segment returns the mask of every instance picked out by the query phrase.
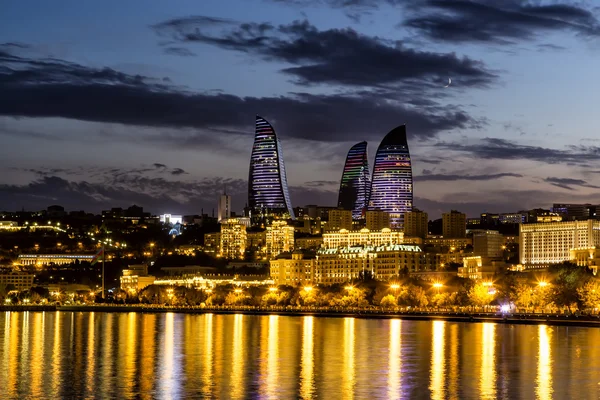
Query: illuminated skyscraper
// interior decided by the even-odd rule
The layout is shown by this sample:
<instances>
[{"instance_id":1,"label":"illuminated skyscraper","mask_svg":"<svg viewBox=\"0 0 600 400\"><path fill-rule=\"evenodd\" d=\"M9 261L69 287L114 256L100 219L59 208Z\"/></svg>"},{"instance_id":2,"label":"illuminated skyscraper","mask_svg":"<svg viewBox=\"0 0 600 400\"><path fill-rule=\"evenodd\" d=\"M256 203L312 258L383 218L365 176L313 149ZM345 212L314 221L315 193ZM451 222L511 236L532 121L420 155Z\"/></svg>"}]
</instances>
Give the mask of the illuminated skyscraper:
<instances>
[{"instance_id":1,"label":"illuminated skyscraper","mask_svg":"<svg viewBox=\"0 0 600 400\"><path fill-rule=\"evenodd\" d=\"M390 227L395 228L403 228L404 213L412 210L413 204L413 183L411 163L406 134L406 125L401 125L387 134L379 146L376 154L372 179L369 208L373 210L378 209L390 213Z\"/></svg>"},{"instance_id":2,"label":"illuminated skyscraper","mask_svg":"<svg viewBox=\"0 0 600 400\"><path fill-rule=\"evenodd\" d=\"M249 175L248 204L254 216L258 215L289 214L290 218L295 218L290 199L281 145L272 126L262 117L256 116L255 138L250 162Z\"/></svg>"},{"instance_id":3,"label":"illuminated skyscraper","mask_svg":"<svg viewBox=\"0 0 600 400\"><path fill-rule=\"evenodd\" d=\"M338 201L338 207L348 210L352 210L352 219L358 219L364 216L364 212L368 206L369 195L371 187L367 153L367 142L363 141L353 146L348 152L341 180Z\"/></svg>"}]
</instances>

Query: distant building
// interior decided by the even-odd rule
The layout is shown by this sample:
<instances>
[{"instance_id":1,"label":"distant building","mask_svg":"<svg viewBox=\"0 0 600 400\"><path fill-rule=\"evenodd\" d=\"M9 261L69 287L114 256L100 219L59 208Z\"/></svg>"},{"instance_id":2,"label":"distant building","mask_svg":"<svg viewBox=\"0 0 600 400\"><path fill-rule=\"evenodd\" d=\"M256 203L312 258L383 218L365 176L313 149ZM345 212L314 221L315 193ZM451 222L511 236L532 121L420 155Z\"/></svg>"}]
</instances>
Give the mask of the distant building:
<instances>
[{"instance_id":1,"label":"distant building","mask_svg":"<svg viewBox=\"0 0 600 400\"><path fill-rule=\"evenodd\" d=\"M472 238L462 237L464 238L448 238L441 236L432 235L428 235L425 241L425 245L431 245L452 248L456 250L463 249L468 246L473 244Z\"/></svg>"},{"instance_id":2,"label":"distant building","mask_svg":"<svg viewBox=\"0 0 600 400\"><path fill-rule=\"evenodd\" d=\"M368 210L365 214L366 223L365 227L371 231L380 231L385 228L390 228L390 213L380 210Z\"/></svg>"},{"instance_id":3,"label":"distant building","mask_svg":"<svg viewBox=\"0 0 600 400\"><path fill-rule=\"evenodd\" d=\"M144 264L140 264L136 265L131 265L126 269L123 270L123 276L120 277L120 287L121 289L130 293L137 293L141 290L150 285L154 284L155 280L155 276L148 275L148 266Z\"/></svg>"},{"instance_id":4,"label":"distant building","mask_svg":"<svg viewBox=\"0 0 600 400\"><path fill-rule=\"evenodd\" d=\"M405 213L404 222L404 237L418 237L423 238L427 237L428 233L428 214L424 212L417 209L413 209L412 211Z\"/></svg>"},{"instance_id":5,"label":"distant building","mask_svg":"<svg viewBox=\"0 0 600 400\"><path fill-rule=\"evenodd\" d=\"M219 199L218 204L217 218L218 222L231 218L231 196L225 193L220 195Z\"/></svg>"},{"instance_id":6,"label":"distant building","mask_svg":"<svg viewBox=\"0 0 600 400\"><path fill-rule=\"evenodd\" d=\"M554 222L523 224L520 225L519 245L520 260L521 264L530 267L545 267L551 264L558 263L571 260L571 249L579 249L600 246L600 221L592 220L585 221L576 221Z\"/></svg>"},{"instance_id":7,"label":"distant building","mask_svg":"<svg viewBox=\"0 0 600 400\"><path fill-rule=\"evenodd\" d=\"M91 262L95 256L94 254L20 254L17 258L17 264L27 266L34 266L41 267L51 265L65 265L83 261Z\"/></svg>"},{"instance_id":8,"label":"distant building","mask_svg":"<svg viewBox=\"0 0 600 400\"><path fill-rule=\"evenodd\" d=\"M231 218L221 223L220 242L220 248L219 255L224 258L229 259L243 258L245 253L247 242L247 238L246 225L235 219Z\"/></svg>"},{"instance_id":9,"label":"distant building","mask_svg":"<svg viewBox=\"0 0 600 400\"><path fill-rule=\"evenodd\" d=\"M159 216L159 220L160 222L165 224L170 225L182 224L183 220L183 216L182 215L168 214L163 214Z\"/></svg>"},{"instance_id":10,"label":"distant building","mask_svg":"<svg viewBox=\"0 0 600 400\"><path fill-rule=\"evenodd\" d=\"M337 232L323 233L323 247L327 249L356 246L361 245L369 245L374 246L402 244L404 235L399 231L394 231L388 228L385 228L380 231L371 231L365 228L358 231L341 230Z\"/></svg>"},{"instance_id":11,"label":"distant building","mask_svg":"<svg viewBox=\"0 0 600 400\"><path fill-rule=\"evenodd\" d=\"M499 216L498 220L500 224L516 224L525 223L528 221L527 214L525 213L502 213L504 214L499 214Z\"/></svg>"},{"instance_id":12,"label":"distant building","mask_svg":"<svg viewBox=\"0 0 600 400\"><path fill-rule=\"evenodd\" d=\"M309 236L307 237L295 238L295 249L316 249L320 248L323 244L323 236Z\"/></svg>"},{"instance_id":13,"label":"distant building","mask_svg":"<svg viewBox=\"0 0 600 400\"><path fill-rule=\"evenodd\" d=\"M213 233L208 233L204 234L204 251L208 253L212 253L216 254L220 252L220 243L221 233L219 232L215 232Z\"/></svg>"},{"instance_id":14,"label":"distant building","mask_svg":"<svg viewBox=\"0 0 600 400\"><path fill-rule=\"evenodd\" d=\"M327 231L340 231L338 230L343 229L352 230L352 211L350 210L339 209L329 210L328 214Z\"/></svg>"},{"instance_id":15,"label":"distant building","mask_svg":"<svg viewBox=\"0 0 600 400\"><path fill-rule=\"evenodd\" d=\"M266 228L265 239L267 257L273 258L280 254L280 253L292 251L294 248L294 227L288 225L286 221L273 221L272 225L271 225Z\"/></svg>"},{"instance_id":16,"label":"distant building","mask_svg":"<svg viewBox=\"0 0 600 400\"><path fill-rule=\"evenodd\" d=\"M13 271L11 272L0 272L0 285L12 285L16 288L14 289L20 291L30 289L33 285L35 275L22 272Z\"/></svg>"},{"instance_id":17,"label":"distant building","mask_svg":"<svg viewBox=\"0 0 600 400\"><path fill-rule=\"evenodd\" d=\"M442 217L443 225L443 236L446 238L462 238L466 237L466 215L457 211L453 210L448 213L443 213Z\"/></svg>"},{"instance_id":18,"label":"distant building","mask_svg":"<svg viewBox=\"0 0 600 400\"><path fill-rule=\"evenodd\" d=\"M271 277L274 281L275 285L289 285L291 286L312 284L314 280L315 262L316 262L315 255L310 253L297 250L293 252L282 253L270 261L270 273Z\"/></svg>"},{"instance_id":19,"label":"distant building","mask_svg":"<svg viewBox=\"0 0 600 400\"><path fill-rule=\"evenodd\" d=\"M502 258L504 245L504 236L497 231L486 230L486 231L473 232L473 254L476 256L480 256L486 258Z\"/></svg>"}]
</instances>

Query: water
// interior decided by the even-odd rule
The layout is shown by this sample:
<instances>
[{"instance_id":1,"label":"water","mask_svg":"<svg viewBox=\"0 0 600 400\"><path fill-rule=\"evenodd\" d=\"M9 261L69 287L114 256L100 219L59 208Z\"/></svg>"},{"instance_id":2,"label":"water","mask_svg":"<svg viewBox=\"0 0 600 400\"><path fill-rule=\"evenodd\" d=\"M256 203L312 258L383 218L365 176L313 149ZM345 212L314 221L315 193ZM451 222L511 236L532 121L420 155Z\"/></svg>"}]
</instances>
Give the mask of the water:
<instances>
[{"instance_id":1,"label":"water","mask_svg":"<svg viewBox=\"0 0 600 400\"><path fill-rule=\"evenodd\" d=\"M600 394L600 329L590 328L457 323L438 321L368 320L364 319L270 316L54 312L0 312L0 398L166 398L225 398L320 399L482 398L497 399L598 398Z\"/></svg>"}]
</instances>

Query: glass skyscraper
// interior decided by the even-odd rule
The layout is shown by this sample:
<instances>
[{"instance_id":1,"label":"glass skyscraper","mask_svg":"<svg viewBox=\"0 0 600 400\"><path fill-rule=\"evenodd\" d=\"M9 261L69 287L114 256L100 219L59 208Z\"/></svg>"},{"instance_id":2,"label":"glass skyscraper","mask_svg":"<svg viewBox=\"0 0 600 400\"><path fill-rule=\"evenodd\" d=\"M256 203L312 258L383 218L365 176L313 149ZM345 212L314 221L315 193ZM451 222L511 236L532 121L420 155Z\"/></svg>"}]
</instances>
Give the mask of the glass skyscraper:
<instances>
[{"instance_id":1,"label":"glass skyscraper","mask_svg":"<svg viewBox=\"0 0 600 400\"><path fill-rule=\"evenodd\" d=\"M295 218L290 199L282 151L280 143L273 128L264 118L257 116L256 121L255 138L251 156L249 172L248 205L254 217L258 215L278 215L289 214L290 218Z\"/></svg>"},{"instance_id":2,"label":"glass skyscraper","mask_svg":"<svg viewBox=\"0 0 600 400\"><path fill-rule=\"evenodd\" d=\"M367 142L363 141L352 146L347 155L341 180L338 199L338 207L348 210L352 210L352 219L358 219L362 217L368 206L369 196L371 188L370 175L367 152Z\"/></svg>"},{"instance_id":3,"label":"glass skyscraper","mask_svg":"<svg viewBox=\"0 0 600 400\"><path fill-rule=\"evenodd\" d=\"M369 209L373 210L378 209L390 213L390 224L392 228L403 228L404 213L412 210L413 204L413 183L411 161L407 140L405 125L401 125L391 131L386 135L377 149L372 178L371 191L369 203Z\"/></svg>"}]
</instances>

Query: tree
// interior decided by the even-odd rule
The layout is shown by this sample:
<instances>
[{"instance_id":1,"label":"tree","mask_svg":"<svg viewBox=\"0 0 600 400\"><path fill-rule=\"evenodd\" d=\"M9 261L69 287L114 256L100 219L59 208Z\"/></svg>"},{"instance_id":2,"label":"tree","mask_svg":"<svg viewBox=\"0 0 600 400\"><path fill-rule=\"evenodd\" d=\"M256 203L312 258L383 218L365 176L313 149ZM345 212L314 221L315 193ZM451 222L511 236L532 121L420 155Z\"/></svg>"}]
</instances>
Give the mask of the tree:
<instances>
[{"instance_id":1,"label":"tree","mask_svg":"<svg viewBox=\"0 0 600 400\"><path fill-rule=\"evenodd\" d=\"M494 300L495 294L493 291L491 291L489 286L484 285L484 282L478 282L469 290L468 295L469 300L472 305L481 306L486 306L490 304Z\"/></svg>"},{"instance_id":2,"label":"tree","mask_svg":"<svg viewBox=\"0 0 600 400\"><path fill-rule=\"evenodd\" d=\"M517 307L522 307L526 308L530 307L534 305L534 292L533 287L527 284L523 283L518 283L515 287L514 291L515 293L514 302Z\"/></svg>"},{"instance_id":3,"label":"tree","mask_svg":"<svg viewBox=\"0 0 600 400\"><path fill-rule=\"evenodd\" d=\"M581 302L586 308L591 309L596 309L600 308L600 283L597 279L592 279L585 284L581 287L577 289L577 293Z\"/></svg>"},{"instance_id":4,"label":"tree","mask_svg":"<svg viewBox=\"0 0 600 400\"><path fill-rule=\"evenodd\" d=\"M427 306L429 302L427 298L426 293L423 288L413 285L409 285L406 290L401 293L399 297L398 303L404 305L415 307L423 307Z\"/></svg>"},{"instance_id":5,"label":"tree","mask_svg":"<svg viewBox=\"0 0 600 400\"><path fill-rule=\"evenodd\" d=\"M554 276L553 289L553 301L560 306L570 306L579 302L578 289L584 286L591 277L590 273L585 267L581 267L569 262L565 262L551 267L549 270Z\"/></svg>"},{"instance_id":6,"label":"tree","mask_svg":"<svg viewBox=\"0 0 600 400\"><path fill-rule=\"evenodd\" d=\"M380 302L380 306L384 308L391 308L397 306L397 300L395 296L391 294L389 294L382 298Z\"/></svg>"}]
</instances>

